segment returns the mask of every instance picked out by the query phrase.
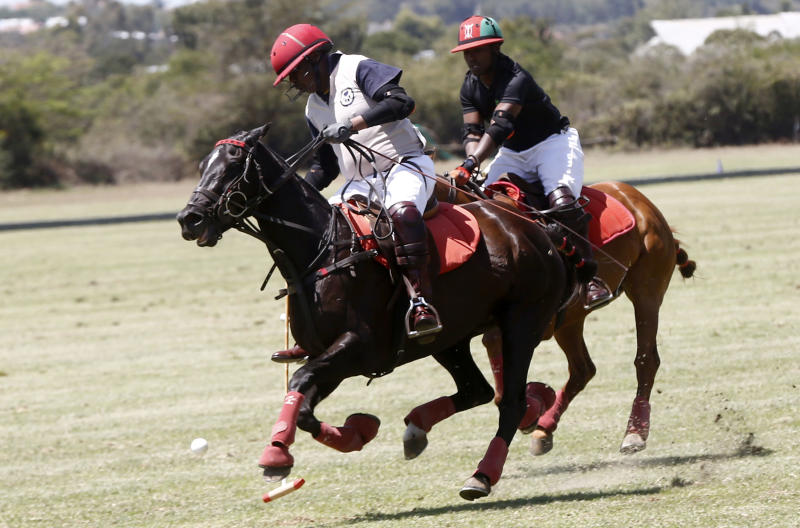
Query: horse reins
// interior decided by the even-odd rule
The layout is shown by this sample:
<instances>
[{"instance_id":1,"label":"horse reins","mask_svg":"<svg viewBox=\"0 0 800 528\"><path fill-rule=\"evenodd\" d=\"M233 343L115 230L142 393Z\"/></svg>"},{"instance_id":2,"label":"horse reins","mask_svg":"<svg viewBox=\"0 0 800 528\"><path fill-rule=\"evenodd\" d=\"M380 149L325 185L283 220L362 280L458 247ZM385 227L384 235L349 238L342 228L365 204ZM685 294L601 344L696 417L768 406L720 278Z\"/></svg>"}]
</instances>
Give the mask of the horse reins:
<instances>
[{"instance_id":1,"label":"horse reins","mask_svg":"<svg viewBox=\"0 0 800 528\"><path fill-rule=\"evenodd\" d=\"M525 221L536 223L536 221L522 213L508 209L490 199L477 188L471 192L454 185L447 179L438 175L430 176L421 171L418 167L411 166L402 160L397 160L358 142L352 139L347 139L344 144L350 143L373 154L376 154L393 163L404 167L418 174L427 179L431 179L448 187L451 192L457 191L471 198L475 201L482 201L493 207L500 208ZM555 209L538 210L524 203L517 201L519 205L527 209L527 214L543 217L589 243L595 250L601 253L613 263L617 265L627 273L629 268L602 249L569 227L548 215ZM475 184L472 180L468 182Z\"/></svg>"},{"instance_id":2,"label":"horse reins","mask_svg":"<svg viewBox=\"0 0 800 528\"><path fill-rule=\"evenodd\" d=\"M310 157L323 141L318 136L294 155L290 163L259 141L254 147L249 147L245 142L229 138L218 141L215 146L228 144L241 148L247 152L247 156L242 174L232 181L221 195L203 189L195 191L212 199L215 203L215 209L219 215L224 204L224 213L234 218L233 228L260 240L271 247L271 242L266 238L258 227L252 223L246 215L307 233L320 240L320 251L303 272L298 275L304 277L317 270L316 265L324 256L328 248L340 246L344 244L354 245L352 240L336 240L337 216L337 208L333 207L330 223L322 234L311 228L294 222L252 211L255 207L273 195L281 187L296 175L296 169ZM256 167L259 178L259 185L266 193L245 201L238 213L231 212L230 199L238 194L245 196L243 192L234 188L242 181L248 182L247 175L250 169L251 160ZM265 182L258 163L253 157L254 151L260 146L265 149L270 156L285 170L271 188ZM338 268L349 266L360 260L374 257L374 252L366 251L361 254L352 255L333 265L321 269L321 277ZM263 291L276 266L274 262L261 287ZM350 225L354 237L355 229Z\"/></svg>"}]
</instances>

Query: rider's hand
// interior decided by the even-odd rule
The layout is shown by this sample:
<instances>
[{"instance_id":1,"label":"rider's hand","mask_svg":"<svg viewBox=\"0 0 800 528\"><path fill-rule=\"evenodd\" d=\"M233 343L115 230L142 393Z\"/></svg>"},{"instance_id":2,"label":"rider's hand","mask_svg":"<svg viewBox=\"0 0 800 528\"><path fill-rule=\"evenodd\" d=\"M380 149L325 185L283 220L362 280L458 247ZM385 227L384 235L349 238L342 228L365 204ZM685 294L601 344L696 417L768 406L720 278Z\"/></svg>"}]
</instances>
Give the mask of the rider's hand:
<instances>
[{"instance_id":1,"label":"rider's hand","mask_svg":"<svg viewBox=\"0 0 800 528\"><path fill-rule=\"evenodd\" d=\"M455 170L450 173L451 177L455 180L456 185L462 186L467 183L478 166L477 160L474 155L469 155Z\"/></svg>"},{"instance_id":2,"label":"rider's hand","mask_svg":"<svg viewBox=\"0 0 800 528\"><path fill-rule=\"evenodd\" d=\"M348 139L355 131L353 130L353 126L350 120L329 124L322 129L321 134L324 140L329 143L341 143Z\"/></svg>"}]
</instances>

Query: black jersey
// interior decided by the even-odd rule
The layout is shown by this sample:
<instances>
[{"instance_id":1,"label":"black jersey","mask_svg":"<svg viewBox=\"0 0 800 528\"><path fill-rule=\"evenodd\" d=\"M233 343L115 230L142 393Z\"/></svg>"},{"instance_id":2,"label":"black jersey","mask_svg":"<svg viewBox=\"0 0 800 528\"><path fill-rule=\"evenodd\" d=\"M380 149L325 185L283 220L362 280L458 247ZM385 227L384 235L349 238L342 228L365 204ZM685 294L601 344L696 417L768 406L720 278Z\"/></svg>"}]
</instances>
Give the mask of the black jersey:
<instances>
[{"instance_id":1,"label":"black jersey","mask_svg":"<svg viewBox=\"0 0 800 528\"><path fill-rule=\"evenodd\" d=\"M507 56L501 53L498 58L492 86L487 88L472 72L467 72L460 94L461 103L464 114L478 111L483 121L489 121L498 103L507 102L521 105L522 109L515 120L514 132L502 145L514 151L523 151L542 141L551 135L560 132L563 126L560 112L552 103L549 97L528 72Z\"/></svg>"}]
</instances>

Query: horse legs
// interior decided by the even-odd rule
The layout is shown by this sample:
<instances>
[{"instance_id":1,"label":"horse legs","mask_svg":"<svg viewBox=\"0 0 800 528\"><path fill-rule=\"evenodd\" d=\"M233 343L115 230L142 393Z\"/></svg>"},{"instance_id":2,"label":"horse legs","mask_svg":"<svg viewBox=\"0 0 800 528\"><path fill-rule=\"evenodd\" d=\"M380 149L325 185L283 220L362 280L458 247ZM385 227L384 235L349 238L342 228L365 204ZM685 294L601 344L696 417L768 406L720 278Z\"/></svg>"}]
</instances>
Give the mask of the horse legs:
<instances>
[{"instance_id":1,"label":"horse legs","mask_svg":"<svg viewBox=\"0 0 800 528\"><path fill-rule=\"evenodd\" d=\"M503 392L503 378L502 343L502 334L499 328L493 326L483 334L482 343L486 349L490 364L494 380L495 386L494 403L499 405Z\"/></svg>"},{"instance_id":2,"label":"horse legs","mask_svg":"<svg viewBox=\"0 0 800 528\"><path fill-rule=\"evenodd\" d=\"M457 392L450 396L441 397L416 407L404 418L407 428L403 437L405 459L413 459L423 452L427 445L427 434L435 424L454 414L491 401L493 391L474 361L469 351L469 338L453 347L433 355L434 359L450 373L456 385Z\"/></svg>"},{"instance_id":3,"label":"horse legs","mask_svg":"<svg viewBox=\"0 0 800 528\"><path fill-rule=\"evenodd\" d=\"M359 338L352 331L344 334L322 355L300 368L293 376L278 419L273 428L270 443L265 447L258 464L264 471L264 478L271 481L284 478L290 473L294 460L289 450L298 428L310 433L318 442L343 452L359 450L376 436L380 422L377 417L366 414L356 414L349 416L342 427L336 427L319 421L312 413L317 404L331 393L343 379L357 374ZM334 374L332 379L321 378L321 374Z\"/></svg>"},{"instance_id":4,"label":"horse legs","mask_svg":"<svg viewBox=\"0 0 800 528\"><path fill-rule=\"evenodd\" d=\"M657 371L660 365L660 359L657 347L657 336L660 302L660 298L654 299L632 298L636 320L637 342L637 350L634 362L637 378L637 391L632 407L624 438L620 448L621 453L632 454L645 449L650 427L650 405L649 400Z\"/></svg>"},{"instance_id":5,"label":"horse legs","mask_svg":"<svg viewBox=\"0 0 800 528\"><path fill-rule=\"evenodd\" d=\"M537 382L529 382L526 386L526 392L527 406L525 415L521 421L519 429L525 434L529 434L537 428L538 422L543 416L543 412L557 403L556 395L552 389L545 384ZM498 327L492 327L484 333L482 343L486 349L494 379L495 389L494 402L499 405L503 392L503 379L502 334Z\"/></svg>"},{"instance_id":6,"label":"horse legs","mask_svg":"<svg viewBox=\"0 0 800 528\"><path fill-rule=\"evenodd\" d=\"M672 276L676 262L676 245L670 229L662 220L647 225L647 231L643 236L643 246L646 250L629 271L623 286L625 293L634 306L637 340L637 350L634 362L637 378L637 391L632 407L624 438L620 448L620 452L630 454L645 449L650 427L650 405L649 400L660 361L657 346L657 336L660 307Z\"/></svg>"},{"instance_id":7,"label":"horse legs","mask_svg":"<svg viewBox=\"0 0 800 528\"><path fill-rule=\"evenodd\" d=\"M508 448L525 414L527 405L526 388L526 379L533 352L543 334L544 327L531 329L531 322L543 320L534 314L521 312L509 313L501 325L503 348L503 392L499 405L499 420L498 429L476 471L466 482L460 493L462 498L470 500L487 496L500 477L508 452ZM543 319L549 322L549 317Z\"/></svg>"},{"instance_id":8,"label":"horse legs","mask_svg":"<svg viewBox=\"0 0 800 528\"><path fill-rule=\"evenodd\" d=\"M555 332L554 337L567 358L569 373L569 377L564 387L556 393L555 401L539 419L537 428L532 434L530 444L530 452L535 456L544 455L553 448L553 434L557 427L560 418L576 395L583 390L596 373L596 368L591 359L583 337L584 323L585 317L579 317L560 328Z\"/></svg>"}]
</instances>

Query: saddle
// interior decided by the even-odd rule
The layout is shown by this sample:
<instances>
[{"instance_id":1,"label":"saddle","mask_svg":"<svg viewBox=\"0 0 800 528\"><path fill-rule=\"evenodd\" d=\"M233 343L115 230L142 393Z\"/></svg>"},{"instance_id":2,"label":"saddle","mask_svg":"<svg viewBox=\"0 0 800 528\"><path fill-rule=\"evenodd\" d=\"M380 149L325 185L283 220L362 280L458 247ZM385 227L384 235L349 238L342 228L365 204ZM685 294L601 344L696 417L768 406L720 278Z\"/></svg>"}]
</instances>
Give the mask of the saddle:
<instances>
[{"instance_id":1,"label":"saddle","mask_svg":"<svg viewBox=\"0 0 800 528\"><path fill-rule=\"evenodd\" d=\"M439 257L439 274L444 274L457 268L467 261L474 253L480 239L480 230L476 218L467 210L459 206L440 202L437 206L427 211L423 217L427 228L434 241L436 253ZM347 217L365 250L375 249L380 251L379 242L373 235L376 216L371 214L359 214L345 204L340 204L343 214ZM390 269L390 263L385 255L392 252L379 252L373 260Z\"/></svg>"},{"instance_id":2,"label":"saddle","mask_svg":"<svg viewBox=\"0 0 800 528\"><path fill-rule=\"evenodd\" d=\"M613 197L603 192L588 186L582 186L581 195L587 199L587 203L582 208L592 216L588 228L589 241L595 246L599 248L634 228L636 224L634 216L623 204ZM502 194L512 199L520 210L524 212L529 212L531 207L538 210L547 209L547 201L540 186L526 184L522 180L514 181L502 179L486 187L486 195L491 197L498 193Z\"/></svg>"}]
</instances>

